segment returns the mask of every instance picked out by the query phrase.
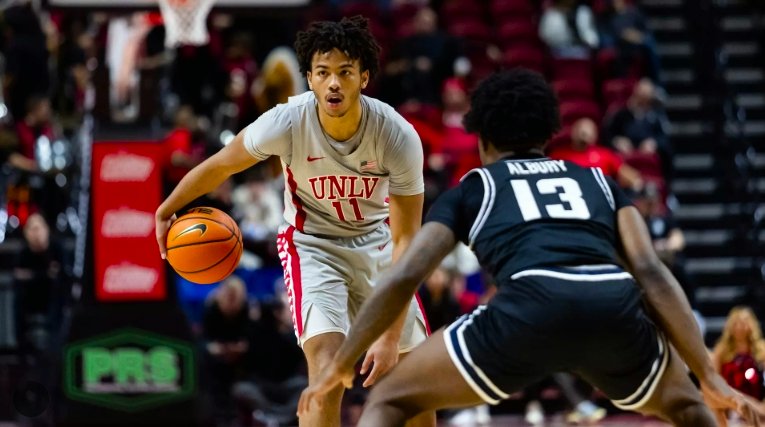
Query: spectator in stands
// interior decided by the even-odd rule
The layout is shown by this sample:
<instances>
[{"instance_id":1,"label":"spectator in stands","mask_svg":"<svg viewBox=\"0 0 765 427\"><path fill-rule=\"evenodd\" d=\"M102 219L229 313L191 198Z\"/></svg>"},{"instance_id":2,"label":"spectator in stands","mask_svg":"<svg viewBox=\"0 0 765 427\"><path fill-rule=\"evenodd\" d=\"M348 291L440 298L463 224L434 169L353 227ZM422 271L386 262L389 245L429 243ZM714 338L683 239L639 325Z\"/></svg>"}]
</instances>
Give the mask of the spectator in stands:
<instances>
[{"instance_id":1,"label":"spectator in stands","mask_svg":"<svg viewBox=\"0 0 765 427\"><path fill-rule=\"evenodd\" d=\"M250 89L258 114L263 114L275 105L287 102L289 97L302 93L307 89L304 77L300 74L297 59L293 50L287 47L279 47L272 50L265 59L261 72L255 79Z\"/></svg>"},{"instance_id":2,"label":"spectator in stands","mask_svg":"<svg viewBox=\"0 0 765 427\"><path fill-rule=\"evenodd\" d=\"M234 385L233 393L240 409L245 411L243 419L253 418L257 421L278 425L297 425L296 412L300 394L307 385L307 370L302 352L296 343L286 294L282 291L274 301L261 303L261 316L253 325L250 341L255 345L248 354L248 377Z\"/></svg>"},{"instance_id":3,"label":"spectator in stands","mask_svg":"<svg viewBox=\"0 0 765 427\"><path fill-rule=\"evenodd\" d=\"M229 412L233 410L233 402L230 397L231 389L236 380L241 379L245 373L245 356L250 346L249 337L250 320L248 300L244 283L236 276L229 276L215 291L211 293L204 310L203 319L204 354L210 380L210 390L212 394L216 419L220 421L228 419Z\"/></svg>"},{"instance_id":4,"label":"spectator in stands","mask_svg":"<svg viewBox=\"0 0 765 427\"><path fill-rule=\"evenodd\" d=\"M682 230L672 216L672 212L665 207L661 194L655 182L649 182L634 200L635 206L644 218L656 252L659 257L672 272L682 287L699 323L700 328L703 332L705 328L702 317L696 310L695 288L693 280L687 273L683 251L685 247L685 239Z\"/></svg>"},{"instance_id":5,"label":"spectator in stands","mask_svg":"<svg viewBox=\"0 0 765 427\"><path fill-rule=\"evenodd\" d=\"M570 146L561 146L548 154L551 158L571 161L583 167L599 167L604 174L614 179L623 187L635 191L640 191L643 186L643 181L638 171L628 165L611 149L598 145L598 132L596 123L587 117L578 120L572 125Z\"/></svg>"},{"instance_id":6,"label":"spectator in stands","mask_svg":"<svg viewBox=\"0 0 765 427\"><path fill-rule=\"evenodd\" d=\"M26 351L39 355L49 349L51 334L58 330L56 321L60 315L61 304L59 299L63 294L61 288L65 275L63 269L63 251L56 241L51 239L49 227L44 217L39 213L34 213L29 216L23 229L24 245L18 255L13 273L19 301L17 308L18 341Z\"/></svg>"},{"instance_id":7,"label":"spectator in stands","mask_svg":"<svg viewBox=\"0 0 765 427\"><path fill-rule=\"evenodd\" d=\"M481 165L478 153L478 135L468 133L462 123L463 118L469 109L470 100L464 80L457 78L450 78L445 81L442 92L443 113L442 118L442 140L441 151L446 157L447 166L453 175L450 185L456 185L459 179L472 169Z\"/></svg>"},{"instance_id":8,"label":"spectator in stands","mask_svg":"<svg viewBox=\"0 0 765 427\"><path fill-rule=\"evenodd\" d=\"M462 124L462 119L469 109L469 98L465 81L460 78L452 77L445 80L441 94L441 104L444 108L411 100L400 106L398 110L414 127L422 141L426 161L424 173L425 181L425 210L443 190L456 184L461 177L470 170L481 165L478 155L478 136L466 132Z\"/></svg>"},{"instance_id":9,"label":"spectator in stands","mask_svg":"<svg viewBox=\"0 0 765 427\"><path fill-rule=\"evenodd\" d=\"M72 18L64 17L61 32L62 41L58 51L56 77L57 81L55 97L53 103L65 135L72 135L81 124L85 111L90 109L94 100L94 89L91 84L91 73L86 64L88 56L87 51L92 49L93 39L85 33L85 22L80 18Z\"/></svg>"},{"instance_id":10,"label":"spectator in stands","mask_svg":"<svg viewBox=\"0 0 765 427\"><path fill-rule=\"evenodd\" d=\"M234 189L232 194L233 210L234 217L239 218L239 225L242 232L245 248L259 257L261 262L267 264L278 265L278 258L276 250L275 239L279 226L282 222L283 204L282 194L271 183L267 165L259 165L245 172L245 182Z\"/></svg>"},{"instance_id":11,"label":"spectator in stands","mask_svg":"<svg viewBox=\"0 0 765 427\"><path fill-rule=\"evenodd\" d=\"M675 265L679 263L679 259L685 246L685 241L683 233L669 212L663 207L658 190L653 183L649 183L639 197L635 199L635 205L646 220L649 232L653 241L656 252L662 261L670 268L674 270Z\"/></svg>"},{"instance_id":12,"label":"spectator in stands","mask_svg":"<svg viewBox=\"0 0 765 427\"><path fill-rule=\"evenodd\" d=\"M39 20L32 7L31 1L23 4L10 7L3 12L6 31L5 35L8 41L4 51L6 63L4 82L8 106L16 121L25 116L27 103L31 96L40 94L47 95L50 87L50 79L48 59L49 55L46 44L46 38Z\"/></svg>"},{"instance_id":13,"label":"spectator in stands","mask_svg":"<svg viewBox=\"0 0 765 427\"><path fill-rule=\"evenodd\" d=\"M5 124L0 122L0 176L4 171L5 173L10 165L10 158L13 156L21 156L17 151L18 141L15 130ZM5 185L0 185L0 198L5 190Z\"/></svg>"},{"instance_id":14,"label":"spectator in stands","mask_svg":"<svg viewBox=\"0 0 765 427\"><path fill-rule=\"evenodd\" d=\"M646 24L646 20L638 8L626 0L611 0L603 20L601 35L604 47L616 47L618 53L617 74L626 75L637 57L647 62L647 74L655 84L660 84L659 72L660 68L659 58L656 49L656 43Z\"/></svg>"},{"instance_id":15,"label":"spectator in stands","mask_svg":"<svg viewBox=\"0 0 765 427\"><path fill-rule=\"evenodd\" d=\"M437 14L428 7L423 7L417 13L413 21L413 35L400 40L391 53L391 59L383 68L385 80L380 94L382 99L393 105L398 105L407 100L414 99L424 103L438 104L439 98L439 92L445 79L451 75L454 62L460 55L460 51L457 41L449 35L438 30Z\"/></svg>"},{"instance_id":16,"label":"spectator in stands","mask_svg":"<svg viewBox=\"0 0 765 427\"><path fill-rule=\"evenodd\" d=\"M54 140L54 133L51 121L51 107L49 99L45 96L39 95L32 95L27 101L27 111L22 120L17 120L15 125L18 144L16 150L9 158L9 164L19 172L11 183L9 191L9 202L11 202L13 213L23 227L29 213L36 209L40 209L47 221L53 223L59 211L59 197L58 188L51 176L44 176L41 172L46 172L44 165L51 167L50 157L38 159L37 154L38 143L50 149ZM39 164L39 160L48 160Z\"/></svg>"},{"instance_id":17,"label":"spectator in stands","mask_svg":"<svg viewBox=\"0 0 765 427\"><path fill-rule=\"evenodd\" d=\"M712 352L713 359L719 372L732 387L761 401L765 396L765 390L763 384L763 368L765 364L765 340L763 340L760 324L750 307L737 306L730 311L723 331Z\"/></svg>"},{"instance_id":18,"label":"spectator in stands","mask_svg":"<svg viewBox=\"0 0 765 427\"><path fill-rule=\"evenodd\" d=\"M255 79L258 68L256 63L252 56L252 40L248 32L239 32L233 35L225 51L223 66L228 76L225 94L229 102L236 106L236 128L238 129L246 126L254 120L255 116L253 101L249 91Z\"/></svg>"},{"instance_id":19,"label":"spectator in stands","mask_svg":"<svg viewBox=\"0 0 765 427\"><path fill-rule=\"evenodd\" d=\"M170 78L173 93L177 95L181 104L190 104L196 113L211 116L223 97L227 80L225 71L222 66L222 55L217 52L210 46L186 46L177 47L175 59L171 65Z\"/></svg>"},{"instance_id":20,"label":"spectator in stands","mask_svg":"<svg viewBox=\"0 0 765 427\"><path fill-rule=\"evenodd\" d=\"M54 137L51 122L51 107L49 99L45 96L41 95L31 95L26 102L26 112L22 119L16 122L16 128L18 139L18 148L16 156L11 156L10 160L11 164L19 169L29 172L33 172L38 170L38 166L35 158L35 149L38 138L43 137L47 137L50 141Z\"/></svg>"},{"instance_id":21,"label":"spectator in stands","mask_svg":"<svg viewBox=\"0 0 765 427\"><path fill-rule=\"evenodd\" d=\"M591 50L599 48L599 39L593 13L589 6L575 0L554 0L544 11L539 24L539 36L547 45L554 56L564 58L589 58Z\"/></svg>"},{"instance_id":22,"label":"spectator in stands","mask_svg":"<svg viewBox=\"0 0 765 427\"><path fill-rule=\"evenodd\" d=\"M195 139L196 123L196 118L191 107L187 105L180 106L175 114L175 126L165 138L165 184L168 189L173 189L188 171L203 160L204 150L203 144L199 144Z\"/></svg>"},{"instance_id":23,"label":"spectator in stands","mask_svg":"<svg viewBox=\"0 0 765 427\"><path fill-rule=\"evenodd\" d=\"M146 94L141 92L142 80L141 65L143 57L147 53L146 46L146 37L151 31L154 24L148 13L136 12L126 16L116 16L109 19L106 43L106 63L109 71L110 87L109 91L111 119L116 122L133 122L144 112L141 108L142 98L147 95L153 97L155 93Z\"/></svg>"},{"instance_id":24,"label":"spectator in stands","mask_svg":"<svg viewBox=\"0 0 765 427\"><path fill-rule=\"evenodd\" d=\"M671 164L672 150L666 131L666 118L662 111L657 107L656 86L648 79L641 79L636 84L626 105L609 116L606 120L604 128L604 142L618 151L627 162L638 170L646 180L651 179L663 181L671 175Z\"/></svg>"},{"instance_id":25,"label":"spectator in stands","mask_svg":"<svg viewBox=\"0 0 765 427\"><path fill-rule=\"evenodd\" d=\"M234 183L233 178L228 178L219 186L214 190L206 195L199 198L197 206L208 206L216 208L230 215L233 215L233 197Z\"/></svg>"},{"instance_id":26,"label":"spectator in stands","mask_svg":"<svg viewBox=\"0 0 765 427\"><path fill-rule=\"evenodd\" d=\"M261 72L255 79L250 89L257 115L262 114L281 103L286 103L290 97L307 91L306 80L299 70L299 65L294 51L288 47L277 47L270 52L264 61ZM275 178L280 176L283 171L279 157L273 156L267 160L269 172L269 176Z\"/></svg>"}]
</instances>

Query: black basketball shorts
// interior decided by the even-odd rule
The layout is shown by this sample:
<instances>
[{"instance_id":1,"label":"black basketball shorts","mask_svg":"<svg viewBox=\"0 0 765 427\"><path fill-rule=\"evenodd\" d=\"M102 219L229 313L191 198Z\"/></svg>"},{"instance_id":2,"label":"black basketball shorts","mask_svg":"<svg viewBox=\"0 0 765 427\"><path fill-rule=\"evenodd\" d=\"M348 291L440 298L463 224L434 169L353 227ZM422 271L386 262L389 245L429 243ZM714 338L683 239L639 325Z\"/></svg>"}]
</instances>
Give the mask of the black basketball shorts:
<instances>
[{"instance_id":1,"label":"black basketball shorts","mask_svg":"<svg viewBox=\"0 0 765 427\"><path fill-rule=\"evenodd\" d=\"M571 372L603 391L618 407L628 410L637 410L650 398L661 378L669 360L668 343L643 310L640 290L631 275L614 265L535 269L516 273L509 282L501 284L495 297L486 305L459 319L445 330L444 337L450 357L464 378L477 394L488 403L496 404L513 393L555 372Z\"/></svg>"}]
</instances>

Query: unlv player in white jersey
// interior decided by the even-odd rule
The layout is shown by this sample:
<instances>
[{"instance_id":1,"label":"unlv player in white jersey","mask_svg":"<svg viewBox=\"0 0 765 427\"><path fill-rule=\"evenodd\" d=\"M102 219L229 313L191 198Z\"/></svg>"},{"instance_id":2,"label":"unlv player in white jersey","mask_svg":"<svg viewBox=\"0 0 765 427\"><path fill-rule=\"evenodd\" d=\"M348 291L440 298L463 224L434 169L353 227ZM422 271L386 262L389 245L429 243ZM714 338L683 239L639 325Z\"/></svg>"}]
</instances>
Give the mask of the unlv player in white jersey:
<instances>
[{"instance_id":1,"label":"unlv player in white jersey","mask_svg":"<svg viewBox=\"0 0 765 427\"><path fill-rule=\"evenodd\" d=\"M213 190L228 177L272 156L279 156L285 173L285 221L279 232L278 247L290 301L295 332L308 362L310 385L329 363L344 340L357 311L384 270L404 251L421 224L424 186L422 172L423 156L421 143L413 128L388 105L360 94L378 68L379 46L369 32L366 19L357 17L336 22L318 22L297 35L296 53L311 90L271 109L238 134L231 143L187 174L156 212L156 235L162 257L166 256L165 235L176 212L195 199ZM397 363L399 354L410 351L428 336L427 325L417 300L412 298L408 308L368 350L362 366L362 373L370 372L364 384L368 386ZM325 396L321 405L300 417L300 426L340 426L341 386ZM408 424L435 426L435 413L426 412Z\"/></svg>"}]
</instances>

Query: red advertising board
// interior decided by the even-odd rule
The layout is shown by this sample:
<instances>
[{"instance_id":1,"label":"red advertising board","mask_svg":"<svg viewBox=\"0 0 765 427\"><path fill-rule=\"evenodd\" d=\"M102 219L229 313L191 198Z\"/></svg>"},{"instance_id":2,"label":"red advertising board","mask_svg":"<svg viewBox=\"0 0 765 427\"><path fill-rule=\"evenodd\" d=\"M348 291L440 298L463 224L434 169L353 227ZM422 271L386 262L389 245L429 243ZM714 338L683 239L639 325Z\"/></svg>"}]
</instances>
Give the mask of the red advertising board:
<instances>
[{"instance_id":1,"label":"red advertising board","mask_svg":"<svg viewBox=\"0 0 765 427\"><path fill-rule=\"evenodd\" d=\"M96 297L99 301L137 301L160 300L166 297L164 270L164 261L160 258L154 236L154 213L161 200L161 144L146 142L110 142L98 142L93 145L92 191L94 254Z\"/></svg>"}]
</instances>

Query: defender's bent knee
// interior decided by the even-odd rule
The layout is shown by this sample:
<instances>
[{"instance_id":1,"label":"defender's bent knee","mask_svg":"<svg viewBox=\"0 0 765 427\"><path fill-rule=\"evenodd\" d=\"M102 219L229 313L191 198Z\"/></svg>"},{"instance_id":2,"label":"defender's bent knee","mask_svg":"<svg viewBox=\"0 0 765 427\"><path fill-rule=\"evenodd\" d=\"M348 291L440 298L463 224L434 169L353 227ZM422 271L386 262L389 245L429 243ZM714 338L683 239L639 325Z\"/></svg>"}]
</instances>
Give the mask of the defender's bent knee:
<instances>
[{"instance_id":1,"label":"defender's bent knee","mask_svg":"<svg viewBox=\"0 0 765 427\"><path fill-rule=\"evenodd\" d=\"M397 419L400 417L404 420L410 419L427 410L427 409L419 406L415 400L399 398L382 383L372 390L368 397L365 407L365 414L368 412L372 413L385 414L388 416L393 416Z\"/></svg>"},{"instance_id":2,"label":"defender's bent knee","mask_svg":"<svg viewBox=\"0 0 765 427\"><path fill-rule=\"evenodd\" d=\"M673 410L668 414L670 420L675 426L682 427L716 427L717 425L713 415L706 405L700 402L690 402L687 404Z\"/></svg>"}]
</instances>

